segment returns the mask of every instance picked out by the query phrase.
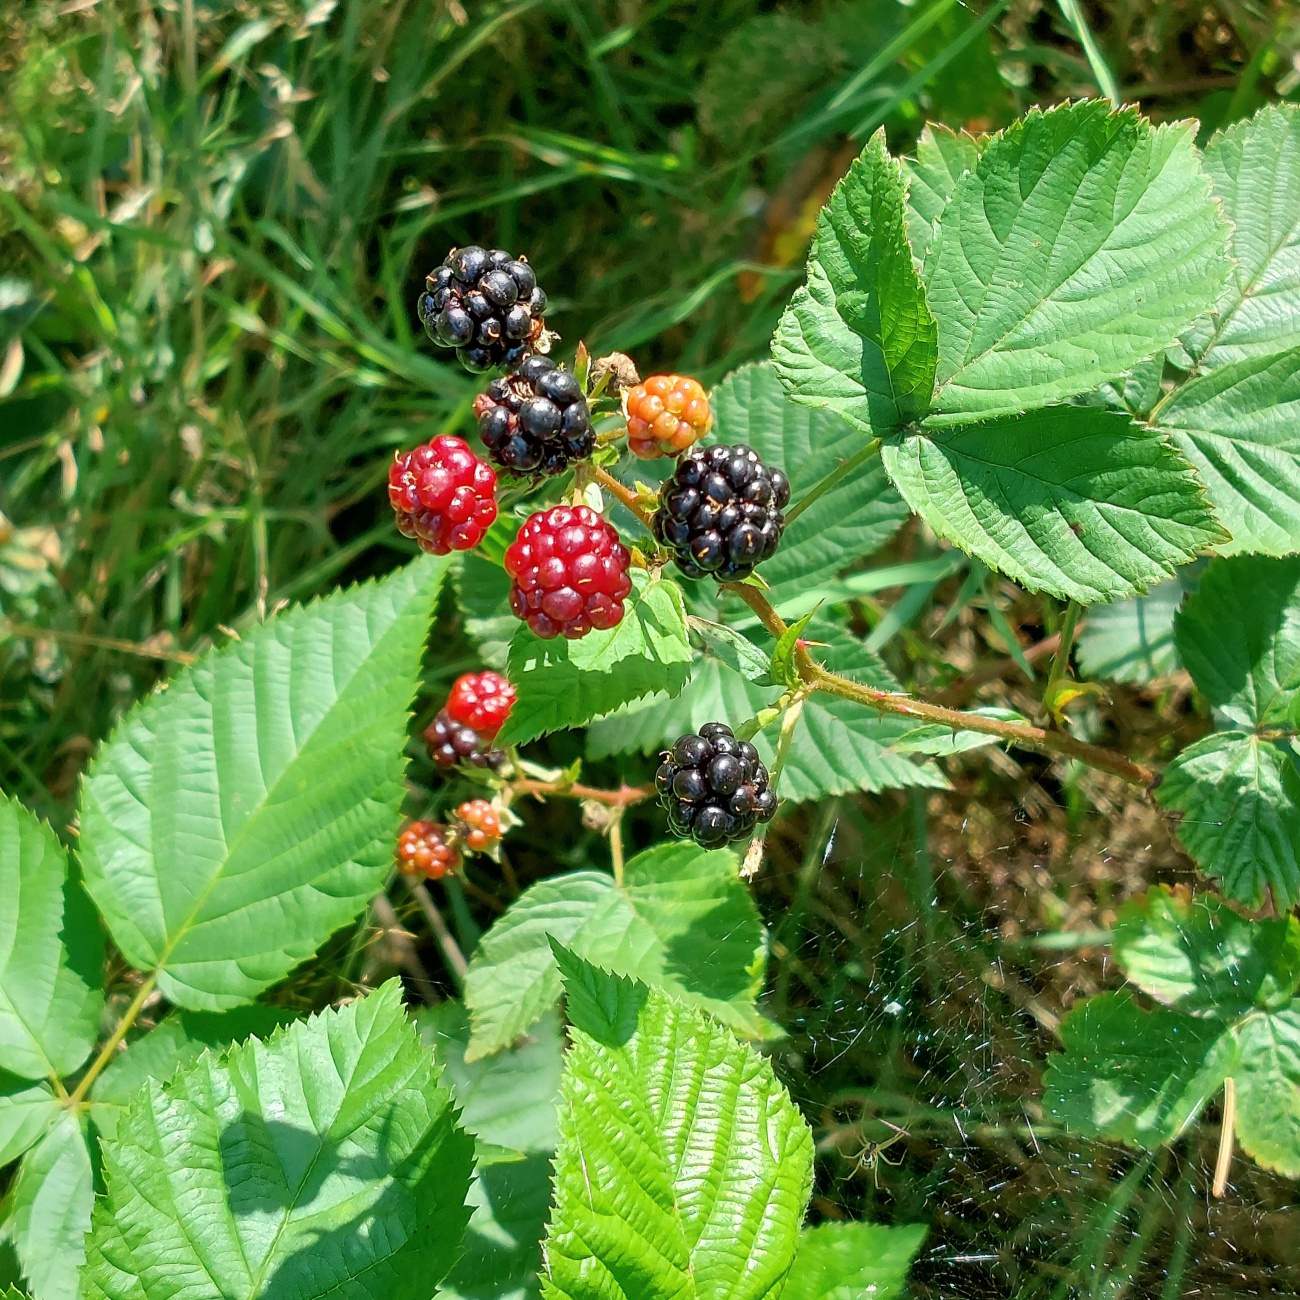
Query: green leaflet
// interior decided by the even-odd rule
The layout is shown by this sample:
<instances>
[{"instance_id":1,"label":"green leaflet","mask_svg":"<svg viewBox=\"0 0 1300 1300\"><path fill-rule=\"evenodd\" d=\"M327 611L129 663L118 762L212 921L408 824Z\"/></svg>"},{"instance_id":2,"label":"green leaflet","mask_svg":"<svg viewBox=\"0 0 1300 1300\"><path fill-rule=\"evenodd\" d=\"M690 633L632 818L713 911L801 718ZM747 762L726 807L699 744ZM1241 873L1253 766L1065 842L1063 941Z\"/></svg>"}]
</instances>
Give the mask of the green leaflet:
<instances>
[{"instance_id":1,"label":"green leaflet","mask_svg":"<svg viewBox=\"0 0 1300 1300\"><path fill-rule=\"evenodd\" d=\"M1134 595L1161 581L1202 549L1224 539L1194 473L1165 436L1136 426L1122 413L1083 406L1057 406L977 424L927 430L886 443L882 452L886 469L907 502L942 537L1030 589L1091 605Z\"/></svg>"},{"instance_id":2,"label":"green leaflet","mask_svg":"<svg viewBox=\"0 0 1300 1300\"><path fill-rule=\"evenodd\" d=\"M90 1226L93 1197L92 1161L83 1124L77 1115L65 1109L51 1125L43 1138L26 1152L8 1194L8 1216L0 1230L12 1241L34 1300L78 1300L78 1270L84 1258L84 1237Z\"/></svg>"},{"instance_id":3,"label":"green leaflet","mask_svg":"<svg viewBox=\"0 0 1300 1300\"><path fill-rule=\"evenodd\" d=\"M553 731L577 726L658 689L674 694L686 683L692 658L680 588L669 580L648 581L643 571L633 571L634 591L628 598L624 619L612 630L591 632L577 641L539 639L523 624L516 633L510 647L509 676L519 695L497 740L500 745L523 743Z\"/></svg>"},{"instance_id":4,"label":"green leaflet","mask_svg":"<svg viewBox=\"0 0 1300 1300\"><path fill-rule=\"evenodd\" d=\"M1225 556L1249 552L1280 556L1300 551L1300 347L1276 355L1254 356L1226 364L1181 386L1158 408L1153 418L1169 432L1203 479L1218 516L1232 536L1216 548Z\"/></svg>"},{"instance_id":5,"label":"green leaflet","mask_svg":"<svg viewBox=\"0 0 1300 1300\"><path fill-rule=\"evenodd\" d=\"M885 1226L861 1222L826 1222L801 1232L797 1256L780 1300L888 1300L902 1293L910 1264L925 1238L926 1229L923 1225Z\"/></svg>"},{"instance_id":6,"label":"green leaflet","mask_svg":"<svg viewBox=\"0 0 1300 1300\"><path fill-rule=\"evenodd\" d=\"M752 446L766 465L783 468L790 480L793 505L865 448L859 430L832 412L794 403L786 394L771 363L743 367L730 373L710 394L717 424L713 436L720 443L742 443ZM883 546L907 518L908 510L889 482L878 455L870 454L788 524L776 554L761 566L761 574L770 587L769 599L777 606Z\"/></svg>"},{"instance_id":7,"label":"green leaflet","mask_svg":"<svg viewBox=\"0 0 1300 1300\"><path fill-rule=\"evenodd\" d=\"M409 703L415 693L427 629L447 561L422 558L383 581L365 584L270 619L242 641L209 655L129 715L98 754L85 781L81 844L87 884L121 950L134 965L157 974L159 987L171 1002L194 1009L221 1010L246 1002L284 975L357 914L388 872L403 790Z\"/></svg>"},{"instance_id":8,"label":"green leaflet","mask_svg":"<svg viewBox=\"0 0 1300 1300\"><path fill-rule=\"evenodd\" d=\"M1278 908L1287 910L1300 901L1300 769L1293 751L1246 732L1221 730L1185 748L1166 769L1156 795L1162 806L1180 814L1176 835L1208 878L1219 881L1226 895L1256 909L1270 891Z\"/></svg>"},{"instance_id":9,"label":"green leaflet","mask_svg":"<svg viewBox=\"0 0 1300 1300\"><path fill-rule=\"evenodd\" d=\"M930 246L937 222L962 177L977 166L980 153L987 142L962 130L958 132L938 123L929 123L923 128L917 144L916 159L903 159L903 167L907 182L908 205L906 215L906 229L915 258L923 263Z\"/></svg>"},{"instance_id":10,"label":"green leaflet","mask_svg":"<svg viewBox=\"0 0 1300 1300\"><path fill-rule=\"evenodd\" d=\"M728 850L705 851L692 844L669 842L633 857L626 866L622 888L602 872L580 871L541 880L529 888L490 929L475 950L466 980L465 997L474 1030L465 1056L470 1062L512 1043L559 1000L560 978L549 943L556 939L585 959L671 990L675 995L698 1004L738 1031L752 1037L769 1037L773 1029L755 1007L766 965L766 933L748 890L739 879L737 856Z\"/></svg>"},{"instance_id":11,"label":"green leaflet","mask_svg":"<svg viewBox=\"0 0 1300 1300\"><path fill-rule=\"evenodd\" d=\"M1272 1015L1256 1017L1243 1023L1238 1033L1241 1065L1237 1077L1238 1112L1235 1130L1242 1145L1258 1163L1293 1179L1300 1177L1300 1000L1285 1010Z\"/></svg>"},{"instance_id":12,"label":"green leaflet","mask_svg":"<svg viewBox=\"0 0 1300 1300\"><path fill-rule=\"evenodd\" d=\"M96 1039L103 1000L99 987L102 977L103 943L98 924L77 883L69 878L67 856L50 828L20 805L0 793L0 951L0 1069L31 1080L71 1074L86 1059Z\"/></svg>"},{"instance_id":13,"label":"green leaflet","mask_svg":"<svg viewBox=\"0 0 1300 1300\"><path fill-rule=\"evenodd\" d=\"M1167 346L1214 302L1228 278L1227 227L1217 210L1194 148L1191 124L1153 127L1132 108L1116 112L1095 100L1032 111L985 146L975 167L957 185L937 224L925 263L926 298L938 324L939 357L934 408L955 422L1023 411L1092 390Z\"/></svg>"},{"instance_id":14,"label":"green leaflet","mask_svg":"<svg viewBox=\"0 0 1300 1300\"><path fill-rule=\"evenodd\" d=\"M1263 107L1252 117L1216 134L1205 151L1205 169L1232 225L1230 252L1234 260L1231 276L1209 317L1188 330L1183 343L1201 370L1212 370L1248 357L1261 358L1300 346L1300 107L1290 103Z\"/></svg>"},{"instance_id":15,"label":"green leaflet","mask_svg":"<svg viewBox=\"0 0 1300 1300\"><path fill-rule=\"evenodd\" d=\"M797 291L773 338L773 354L780 381L796 400L834 411L867 433L887 433L929 409L936 363L935 327L907 243L904 215L905 192L900 165L887 154L883 130L876 133L822 210L809 262L807 283Z\"/></svg>"},{"instance_id":16,"label":"green leaflet","mask_svg":"<svg viewBox=\"0 0 1300 1300\"><path fill-rule=\"evenodd\" d=\"M1244 728L1285 724L1300 687L1300 559L1279 560L1241 557L1215 560L1204 573L1196 593L1188 599L1175 620L1175 638L1178 652L1196 683L1226 725Z\"/></svg>"},{"instance_id":17,"label":"green leaflet","mask_svg":"<svg viewBox=\"0 0 1300 1300\"><path fill-rule=\"evenodd\" d=\"M1184 594L1180 581L1172 580L1160 584L1143 595L1089 610L1077 640L1076 656L1084 678L1142 684L1173 671L1180 665L1174 643L1174 618Z\"/></svg>"},{"instance_id":18,"label":"green leaflet","mask_svg":"<svg viewBox=\"0 0 1300 1300\"><path fill-rule=\"evenodd\" d=\"M63 1108L56 1102L50 1085L44 1081L34 1083L0 1071L0 1169L10 1163L38 1141L63 1112Z\"/></svg>"},{"instance_id":19,"label":"green leaflet","mask_svg":"<svg viewBox=\"0 0 1300 1300\"><path fill-rule=\"evenodd\" d=\"M570 1300L699 1300L725 1295L731 1300L777 1300L792 1265L812 1181L812 1133L765 1061L697 1009L675 1002L663 993L594 971L572 954L563 953L572 1041L566 1061L555 1172L555 1200L547 1236L545 1296Z\"/></svg>"},{"instance_id":20,"label":"green leaflet","mask_svg":"<svg viewBox=\"0 0 1300 1300\"><path fill-rule=\"evenodd\" d=\"M400 987L395 980L368 997L290 1026L263 1043L255 1039L221 1057L208 1053L165 1084L149 1083L103 1148L106 1194L96 1205L85 1287L92 1300L162 1300L184 1287L197 1294L295 1300L346 1295L386 1300L426 1300L455 1260L468 1215L464 1200L470 1177L473 1143L456 1125L452 1100L402 1009Z\"/></svg>"}]
</instances>

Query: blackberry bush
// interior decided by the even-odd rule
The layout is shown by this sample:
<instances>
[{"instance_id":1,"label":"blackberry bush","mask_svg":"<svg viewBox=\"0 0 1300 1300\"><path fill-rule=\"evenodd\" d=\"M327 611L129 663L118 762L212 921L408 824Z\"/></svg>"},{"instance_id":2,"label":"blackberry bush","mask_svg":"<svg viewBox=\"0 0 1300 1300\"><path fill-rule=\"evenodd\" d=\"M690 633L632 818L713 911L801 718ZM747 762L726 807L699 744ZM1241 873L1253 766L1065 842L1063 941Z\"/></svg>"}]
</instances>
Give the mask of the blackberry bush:
<instances>
[{"instance_id":1,"label":"blackberry bush","mask_svg":"<svg viewBox=\"0 0 1300 1300\"><path fill-rule=\"evenodd\" d=\"M696 448L680 461L671 477L662 484L653 523L655 537L670 549L680 572L693 579L709 575L723 582L744 578L776 551L784 525L783 507L789 502L789 481L783 471L766 467L751 447L744 445Z\"/></svg>"},{"instance_id":2,"label":"blackberry bush","mask_svg":"<svg viewBox=\"0 0 1300 1300\"><path fill-rule=\"evenodd\" d=\"M462 438L441 436L411 451L397 454L389 472L389 499L396 513L399 532L416 540L423 551L439 555L475 548L497 516L496 475L490 467L476 457Z\"/></svg>"},{"instance_id":3,"label":"blackberry bush","mask_svg":"<svg viewBox=\"0 0 1300 1300\"><path fill-rule=\"evenodd\" d=\"M480 436L493 462L511 474L548 476L560 473L572 463L589 457L597 444L587 402L576 376L543 356L529 356L512 375L494 380L474 404Z\"/></svg>"},{"instance_id":4,"label":"blackberry bush","mask_svg":"<svg viewBox=\"0 0 1300 1300\"><path fill-rule=\"evenodd\" d=\"M437 346L455 349L463 366L476 373L504 366L517 366L542 337L547 299L525 257L515 258L503 250L470 246L451 250L443 264L427 276L425 292L418 298L418 316L428 336Z\"/></svg>"},{"instance_id":5,"label":"blackberry bush","mask_svg":"<svg viewBox=\"0 0 1300 1300\"><path fill-rule=\"evenodd\" d=\"M769 773L751 742L737 740L729 725L713 721L679 738L670 750L664 751L654 781L662 806L667 810L669 827L676 835L689 836L704 847L711 847L748 835L757 823L770 821L777 809L777 798L769 783Z\"/></svg>"}]
</instances>

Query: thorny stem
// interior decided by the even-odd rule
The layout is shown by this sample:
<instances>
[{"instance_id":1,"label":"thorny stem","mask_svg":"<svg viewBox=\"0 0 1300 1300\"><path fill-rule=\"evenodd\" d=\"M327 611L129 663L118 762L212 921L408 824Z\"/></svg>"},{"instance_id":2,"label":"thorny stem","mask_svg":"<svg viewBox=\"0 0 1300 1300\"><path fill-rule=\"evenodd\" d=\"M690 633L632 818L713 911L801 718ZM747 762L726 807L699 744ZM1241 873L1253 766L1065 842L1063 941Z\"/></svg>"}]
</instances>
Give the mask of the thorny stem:
<instances>
[{"instance_id":1,"label":"thorny stem","mask_svg":"<svg viewBox=\"0 0 1300 1300\"><path fill-rule=\"evenodd\" d=\"M1080 612L1080 607L1077 601L1071 599L1067 606L1060 631L1058 645L1053 658L1048 679L1042 696L1044 713L1051 711L1055 688L1066 674L1072 649Z\"/></svg>"},{"instance_id":2,"label":"thorny stem","mask_svg":"<svg viewBox=\"0 0 1300 1300\"><path fill-rule=\"evenodd\" d=\"M592 476L601 486L614 496L648 528L652 528L652 520L650 514L644 509L635 493L601 467L592 465Z\"/></svg>"},{"instance_id":3,"label":"thorny stem","mask_svg":"<svg viewBox=\"0 0 1300 1300\"><path fill-rule=\"evenodd\" d=\"M1064 731L1050 731L1028 724L1011 722L930 704L901 693L878 690L826 670L812 660L805 647L796 646L796 665L803 680L815 689L850 699L884 713L904 716L950 728L997 736L1015 745L1041 753L1065 756L1147 788L1155 781L1154 772L1114 751L1081 742ZM779 638L788 628L759 589L745 584L723 584L723 589L732 592L745 601L772 635Z\"/></svg>"},{"instance_id":4,"label":"thorny stem","mask_svg":"<svg viewBox=\"0 0 1300 1300\"><path fill-rule=\"evenodd\" d=\"M515 795L535 795L539 797L568 797L595 802L613 808L622 809L652 797L655 792L653 787L624 785L617 790L604 790L580 784L519 778L509 782L509 788Z\"/></svg>"},{"instance_id":5,"label":"thorny stem","mask_svg":"<svg viewBox=\"0 0 1300 1300\"><path fill-rule=\"evenodd\" d=\"M621 806L609 822L608 831L612 865L615 884L622 887L624 876L624 852L622 834L622 819L624 810Z\"/></svg>"},{"instance_id":6,"label":"thorny stem","mask_svg":"<svg viewBox=\"0 0 1300 1300\"><path fill-rule=\"evenodd\" d=\"M146 978L118 1024L66 1102L69 1108L75 1107L84 1101L95 1081L113 1058L118 1048L138 1018L155 987L157 976L156 970Z\"/></svg>"}]
</instances>

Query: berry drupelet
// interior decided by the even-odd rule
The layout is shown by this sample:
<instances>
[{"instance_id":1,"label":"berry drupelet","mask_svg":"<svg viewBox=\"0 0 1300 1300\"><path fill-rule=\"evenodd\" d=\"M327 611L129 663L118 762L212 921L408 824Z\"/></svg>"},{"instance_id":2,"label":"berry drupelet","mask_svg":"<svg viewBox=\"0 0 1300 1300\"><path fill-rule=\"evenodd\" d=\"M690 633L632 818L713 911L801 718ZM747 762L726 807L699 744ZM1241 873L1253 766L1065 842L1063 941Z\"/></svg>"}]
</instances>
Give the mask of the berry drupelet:
<instances>
[{"instance_id":1,"label":"berry drupelet","mask_svg":"<svg viewBox=\"0 0 1300 1300\"><path fill-rule=\"evenodd\" d=\"M661 804L667 809L670 830L708 847L745 836L760 822L769 822L777 810L777 799L769 784L769 774L752 743L737 740L728 725L715 721L679 738L671 750L664 752L654 780Z\"/></svg>"},{"instance_id":2,"label":"berry drupelet","mask_svg":"<svg viewBox=\"0 0 1300 1300\"><path fill-rule=\"evenodd\" d=\"M409 824L399 837L395 856L399 871L411 878L439 879L456 870L460 863L460 855L446 840L446 826L429 821L419 820Z\"/></svg>"},{"instance_id":3,"label":"berry drupelet","mask_svg":"<svg viewBox=\"0 0 1300 1300\"><path fill-rule=\"evenodd\" d=\"M475 456L463 439L442 435L411 451L397 454L389 472L389 498L396 513L399 532L415 539L423 550L440 556L476 547L497 516L496 475L488 465Z\"/></svg>"},{"instance_id":4,"label":"berry drupelet","mask_svg":"<svg viewBox=\"0 0 1300 1300\"><path fill-rule=\"evenodd\" d=\"M613 527L587 506L559 506L531 515L504 556L504 568L513 581L509 604L516 616L524 620L538 637L548 639L561 635L569 639L581 638L594 629L611 629L625 617L624 601L632 589L628 571L630 556Z\"/></svg>"},{"instance_id":5,"label":"berry drupelet","mask_svg":"<svg viewBox=\"0 0 1300 1300\"><path fill-rule=\"evenodd\" d=\"M493 381L474 403L480 435L491 459L502 469L517 475L553 475L562 472L570 463L591 456L596 442L588 405L576 376L543 356L528 356L513 374Z\"/></svg>"},{"instance_id":6,"label":"berry drupelet","mask_svg":"<svg viewBox=\"0 0 1300 1300\"><path fill-rule=\"evenodd\" d=\"M546 294L538 287L534 271L525 258L514 258L503 250L469 246L452 250L442 265L426 277L426 291L418 298L418 316L430 339L437 345L455 349L464 367L478 373L502 366L516 366L529 353L544 328L543 316L547 303Z\"/></svg>"},{"instance_id":7,"label":"berry drupelet","mask_svg":"<svg viewBox=\"0 0 1300 1300\"><path fill-rule=\"evenodd\" d=\"M673 552L674 560L684 576L695 578L710 575L722 582L747 577L759 563L774 554L784 526L783 507L789 502L789 480L781 470L767 468L747 445L694 448L678 464L672 476L662 484L653 523L656 538Z\"/></svg>"},{"instance_id":8,"label":"berry drupelet","mask_svg":"<svg viewBox=\"0 0 1300 1300\"><path fill-rule=\"evenodd\" d=\"M707 395L697 380L675 375L653 375L627 392L625 401L629 446L634 455L646 459L680 455L705 435L712 424L712 415Z\"/></svg>"},{"instance_id":9,"label":"berry drupelet","mask_svg":"<svg viewBox=\"0 0 1300 1300\"><path fill-rule=\"evenodd\" d=\"M499 814L486 799L474 799L462 803L456 811L457 838L471 851L481 853L491 852L502 838L502 829Z\"/></svg>"}]
</instances>

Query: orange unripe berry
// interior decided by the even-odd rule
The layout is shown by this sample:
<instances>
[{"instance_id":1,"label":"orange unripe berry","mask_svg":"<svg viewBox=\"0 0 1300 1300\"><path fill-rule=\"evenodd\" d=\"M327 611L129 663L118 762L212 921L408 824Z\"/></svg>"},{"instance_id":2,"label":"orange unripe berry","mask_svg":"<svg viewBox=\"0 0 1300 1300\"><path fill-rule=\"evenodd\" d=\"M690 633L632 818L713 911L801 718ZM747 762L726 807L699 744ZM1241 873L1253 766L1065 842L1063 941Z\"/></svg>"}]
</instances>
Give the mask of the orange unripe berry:
<instances>
[{"instance_id":1,"label":"orange unripe berry","mask_svg":"<svg viewBox=\"0 0 1300 1300\"><path fill-rule=\"evenodd\" d=\"M454 848L446 842L446 827L430 821L418 820L409 824L399 837L395 856L398 868L405 875L412 878L439 879L453 871L460 865L460 856Z\"/></svg>"},{"instance_id":2,"label":"orange unripe berry","mask_svg":"<svg viewBox=\"0 0 1300 1300\"><path fill-rule=\"evenodd\" d=\"M708 432L712 422L712 415L706 393L697 380L677 375L654 375L629 390L625 400L629 445L635 456L646 459L681 455Z\"/></svg>"},{"instance_id":3,"label":"orange unripe berry","mask_svg":"<svg viewBox=\"0 0 1300 1300\"><path fill-rule=\"evenodd\" d=\"M459 838L473 852L488 852L501 840L502 832L499 814L486 799L477 799L463 802L456 811Z\"/></svg>"}]
</instances>

